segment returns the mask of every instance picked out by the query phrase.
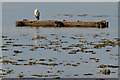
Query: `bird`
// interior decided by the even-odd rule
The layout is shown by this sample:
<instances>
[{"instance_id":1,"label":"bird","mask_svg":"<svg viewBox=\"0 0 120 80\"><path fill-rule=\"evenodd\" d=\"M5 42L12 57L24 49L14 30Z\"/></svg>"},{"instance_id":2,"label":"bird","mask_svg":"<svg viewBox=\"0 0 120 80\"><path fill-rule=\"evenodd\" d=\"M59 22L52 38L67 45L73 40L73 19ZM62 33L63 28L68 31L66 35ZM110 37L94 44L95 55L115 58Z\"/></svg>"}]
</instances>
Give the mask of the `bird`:
<instances>
[{"instance_id":1,"label":"bird","mask_svg":"<svg viewBox=\"0 0 120 80\"><path fill-rule=\"evenodd\" d=\"M37 8L34 12L35 16L37 19L38 21L39 19L40 13L38 9Z\"/></svg>"}]
</instances>

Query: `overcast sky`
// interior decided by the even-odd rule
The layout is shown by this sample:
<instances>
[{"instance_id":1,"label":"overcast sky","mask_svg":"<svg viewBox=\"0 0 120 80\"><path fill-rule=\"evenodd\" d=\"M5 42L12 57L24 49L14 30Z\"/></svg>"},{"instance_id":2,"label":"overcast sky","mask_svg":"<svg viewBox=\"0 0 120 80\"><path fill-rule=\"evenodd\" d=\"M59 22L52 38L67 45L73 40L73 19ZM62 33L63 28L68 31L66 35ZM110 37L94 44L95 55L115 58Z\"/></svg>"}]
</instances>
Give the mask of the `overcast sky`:
<instances>
[{"instance_id":1,"label":"overcast sky","mask_svg":"<svg viewBox=\"0 0 120 80\"><path fill-rule=\"evenodd\" d=\"M116 2L120 1L120 0L0 0L3 2Z\"/></svg>"}]
</instances>

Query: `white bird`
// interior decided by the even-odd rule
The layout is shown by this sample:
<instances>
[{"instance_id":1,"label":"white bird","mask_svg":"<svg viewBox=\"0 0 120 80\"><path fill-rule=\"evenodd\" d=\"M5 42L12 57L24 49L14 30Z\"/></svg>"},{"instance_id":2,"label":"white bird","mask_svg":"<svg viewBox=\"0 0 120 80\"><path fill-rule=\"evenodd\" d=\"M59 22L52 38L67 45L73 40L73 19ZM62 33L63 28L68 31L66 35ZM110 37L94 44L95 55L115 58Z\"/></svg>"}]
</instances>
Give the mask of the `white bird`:
<instances>
[{"instance_id":1,"label":"white bird","mask_svg":"<svg viewBox=\"0 0 120 80\"><path fill-rule=\"evenodd\" d=\"M40 13L37 8L34 12L35 16L37 19L38 21L39 19Z\"/></svg>"}]
</instances>

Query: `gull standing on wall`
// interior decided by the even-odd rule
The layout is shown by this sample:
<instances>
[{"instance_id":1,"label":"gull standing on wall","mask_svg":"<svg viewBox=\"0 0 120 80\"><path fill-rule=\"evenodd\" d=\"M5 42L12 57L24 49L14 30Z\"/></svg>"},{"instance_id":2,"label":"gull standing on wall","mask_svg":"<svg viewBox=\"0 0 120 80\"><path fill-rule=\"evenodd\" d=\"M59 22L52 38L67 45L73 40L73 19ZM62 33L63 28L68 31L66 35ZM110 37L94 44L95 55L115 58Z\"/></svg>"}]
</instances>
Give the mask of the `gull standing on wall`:
<instances>
[{"instance_id":1,"label":"gull standing on wall","mask_svg":"<svg viewBox=\"0 0 120 80\"><path fill-rule=\"evenodd\" d=\"M38 21L39 19L40 13L37 8L34 12L35 16L37 19Z\"/></svg>"}]
</instances>

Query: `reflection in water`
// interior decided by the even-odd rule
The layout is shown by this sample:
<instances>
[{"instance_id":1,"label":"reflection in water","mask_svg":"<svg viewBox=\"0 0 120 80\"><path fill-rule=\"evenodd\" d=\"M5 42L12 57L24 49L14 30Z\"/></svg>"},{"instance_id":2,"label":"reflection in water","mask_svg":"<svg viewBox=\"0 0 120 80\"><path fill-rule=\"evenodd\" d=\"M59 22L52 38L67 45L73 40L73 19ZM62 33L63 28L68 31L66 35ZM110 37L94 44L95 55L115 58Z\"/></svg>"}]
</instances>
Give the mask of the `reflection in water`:
<instances>
[{"instance_id":1,"label":"reflection in water","mask_svg":"<svg viewBox=\"0 0 120 80\"><path fill-rule=\"evenodd\" d=\"M38 34L39 32L39 27L36 27L35 32L35 44L39 43L38 42L38 38L36 38L40 35Z\"/></svg>"}]
</instances>

